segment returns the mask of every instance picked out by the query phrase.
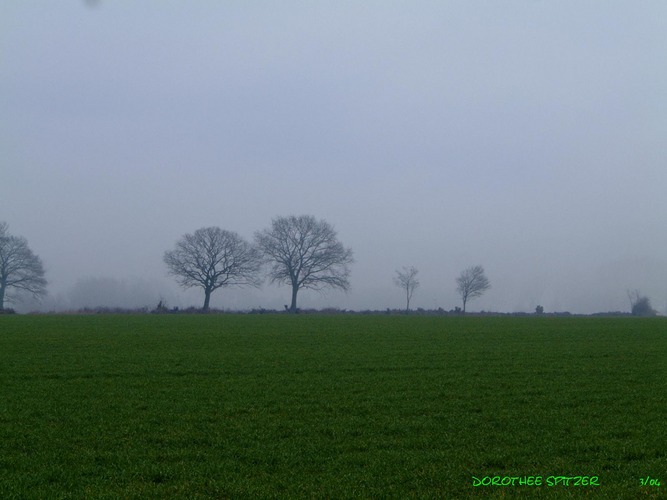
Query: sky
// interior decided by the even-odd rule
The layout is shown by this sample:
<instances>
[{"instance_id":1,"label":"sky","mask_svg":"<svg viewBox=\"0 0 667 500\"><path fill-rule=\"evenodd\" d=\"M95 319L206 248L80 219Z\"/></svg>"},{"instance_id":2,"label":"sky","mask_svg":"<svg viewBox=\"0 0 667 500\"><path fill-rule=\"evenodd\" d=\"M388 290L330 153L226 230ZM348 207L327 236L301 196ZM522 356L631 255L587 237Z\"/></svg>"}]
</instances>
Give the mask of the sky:
<instances>
[{"instance_id":1,"label":"sky","mask_svg":"<svg viewBox=\"0 0 667 500\"><path fill-rule=\"evenodd\" d=\"M392 283L397 268L416 266L420 283L410 306L451 309L460 305L455 280L464 268L482 264L493 288L467 305L469 311L532 312L538 304L546 311L588 313L629 309L628 290L640 290L660 313L667 313L667 6L665 0L293 1L288 2L124 0L7 0L0 3L0 220L8 223L11 234L24 236L44 263L50 294L39 304L25 302L18 310L55 310L91 306L155 306L161 298L171 306L202 306L202 290L181 290L168 274L162 258L181 236L207 226L220 226L250 240L276 216L309 214L333 224L342 243L354 251L350 292L300 292L299 306L356 309L404 308L404 294ZM290 289L267 284L259 289L220 289L212 297L211 307L234 309L281 308L290 298Z\"/></svg>"}]
</instances>

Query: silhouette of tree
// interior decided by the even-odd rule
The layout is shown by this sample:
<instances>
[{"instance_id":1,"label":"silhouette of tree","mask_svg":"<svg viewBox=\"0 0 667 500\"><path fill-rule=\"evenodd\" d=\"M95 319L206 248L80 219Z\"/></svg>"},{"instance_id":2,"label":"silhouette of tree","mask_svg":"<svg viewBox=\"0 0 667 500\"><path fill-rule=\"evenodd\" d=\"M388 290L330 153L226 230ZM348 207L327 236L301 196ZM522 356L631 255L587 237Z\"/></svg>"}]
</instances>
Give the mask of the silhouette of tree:
<instances>
[{"instance_id":1,"label":"silhouette of tree","mask_svg":"<svg viewBox=\"0 0 667 500\"><path fill-rule=\"evenodd\" d=\"M46 288L47 282L44 277L44 271L41 259L31 251L25 238L8 234L8 225L3 222L0 226L0 310L4 309L5 302L13 303L18 302L22 293L26 293L38 298L46 294Z\"/></svg>"},{"instance_id":2,"label":"silhouette of tree","mask_svg":"<svg viewBox=\"0 0 667 500\"><path fill-rule=\"evenodd\" d=\"M169 269L169 274L175 276L179 284L184 288L195 287L203 288L205 296L203 310L208 311L212 292L221 287L234 286L259 286L260 282L258 276L261 265L261 257L257 248L241 238L237 233L224 230L217 227L207 227L196 230L193 234L185 234L176 244L176 249L165 252L164 261Z\"/></svg>"},{"instance_id":3,"label":"silhouette of tree","mask_svg":"<svg viewBox=\"0 0 667 500\"><path fill-rule=\"evenodd\" d=\"M272 220L271 227L256 233L255 240L270 267L268 275L272 283L291 285L292 291L291 305L288 310L292 313L297 313L297 295L300 289L310 289L320 291L326 288L337 288L345 291L349 289L349 266L353 263L352 250L343 246L337 239L337 233L331 225L323 220L317 220L312 216L303 215L301 216L277 217Z\"/></svg>"},{"instance_id":4,"label":"silhouette of tree","mask_svg":"<svg viewBox=\"0 0 667 500\"><path fill-rule=\"evenodd\" d=\"M479 265L468 268L462 272L456 280L457 286L457 291L462 298L463 306L462 311L465 315L467 301L480 296L491 287L490 283L485 274L483 267Z\"/></svg>"},{"instance_id":5,"label":"silhouette of tree","mask_svg":"<svg viewBox=\"0 0 667 500\"><path fill-rule=\"evenodd\" d=\"M403 266L402 271L396 270L397 276L394 277L394 281L395 285L404 290L406 295L406 312L409 312L410 308L410 302L414 292L421 284L417 278L418 271L414 266L408 267Z\"/></svg>"}]
</instances>

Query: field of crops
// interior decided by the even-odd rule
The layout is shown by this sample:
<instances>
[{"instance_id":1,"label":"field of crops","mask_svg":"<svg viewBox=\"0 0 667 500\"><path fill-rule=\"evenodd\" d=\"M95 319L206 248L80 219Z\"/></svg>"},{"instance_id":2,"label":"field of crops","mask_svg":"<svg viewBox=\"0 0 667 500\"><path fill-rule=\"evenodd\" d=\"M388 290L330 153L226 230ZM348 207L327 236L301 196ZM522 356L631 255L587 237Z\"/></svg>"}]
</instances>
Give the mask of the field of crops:
<instances>
[{"instance_id":1,"label":"field of crops","mask_svg":"<svg viewBox=\"0 0 667 500\"><path fill-rule=\"evenodd\" d=\"M522 497L545 498L655 498L667 496L667 321L663 318L513 318L473 317L222 315L187 316L115 315L69 316L0 316L0 498L410 498ZM589 479L556 480L583 475Z\"/></svg>"}]
</instances>

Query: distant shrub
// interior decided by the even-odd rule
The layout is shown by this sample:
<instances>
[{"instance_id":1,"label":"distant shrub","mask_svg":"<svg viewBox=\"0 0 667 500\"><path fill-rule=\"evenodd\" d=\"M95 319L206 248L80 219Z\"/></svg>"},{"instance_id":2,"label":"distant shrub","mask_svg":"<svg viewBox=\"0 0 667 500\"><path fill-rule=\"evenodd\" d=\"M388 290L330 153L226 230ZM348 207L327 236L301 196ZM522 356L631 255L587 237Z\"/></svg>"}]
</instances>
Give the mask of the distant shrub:
<instances>
[{"instance_id":1,"label":"distant shrub","mask_svg":"<svg viewBox=\"0 0 667 500\"><path fill-rule=\"evenodd\" d=\"M217 310L212 308L206 309L190 306L190 307L180 310L181 313L188 314L219 314L223 312L224 311Z\"/></svg>"},{"instance_id":2,"label":"distant shrub","mask_svg":"<svg viewBox=\"0 0 667 500\"><path fill-rule=\"evenodd\" d=\"M10 308L2 308L4 309L0 309L0 314L16 314L16 312L14 309Z\"/></svg>"},{"instance_id":3,"label":"distant shrub","mask_svg":"<svg viewBox=\"0 0 667 500\"><path fill-rule=\"evenodd\" d=\"M279 312L279 311L272 309L266 309L262 307L258 308L254 308L249 311L249 314L274 314Z\"/></svg>"},{"instance_id":4,"label":"distant shrub","mask_svg":"<svg viewBox=\"0 0 667 500\"><path fill-rule=\"evenodd\" d=\"M656 311L652 308L649 297L644 296L640 296L632 305L631 314L634 316L656 316Z\"/></svg>"},{"instance_id":5,"label":"distant shrub","mask_svg":"<svg viewBox=\"0 0 667 500\"><path fill-rule=\"evenodd\" d=\"M166 301L161 299L154 310L151 312L160 314L169 313L170 311L168 305Z\"/></svg>"}]
</instances>

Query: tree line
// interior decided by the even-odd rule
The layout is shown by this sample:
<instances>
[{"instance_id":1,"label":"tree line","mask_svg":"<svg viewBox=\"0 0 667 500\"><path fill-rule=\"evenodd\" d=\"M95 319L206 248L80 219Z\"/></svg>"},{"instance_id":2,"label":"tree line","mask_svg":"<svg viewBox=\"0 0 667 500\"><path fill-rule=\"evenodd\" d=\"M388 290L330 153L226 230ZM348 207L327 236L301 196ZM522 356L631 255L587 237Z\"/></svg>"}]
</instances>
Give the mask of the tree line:
<instances>
[{"instance_id":1,"label":"tree line","mask_svg":"<svg viewBox=\"0 0 667 500\"><path fill-rule=\"evenodd\" d=\"M297 301L299 291L306 289L321 291L327 288L349 291L350 266L354 263L352 250L341 243L333 226L310 215L274 217L269 228L254 233L254 242L248 242L235 232L215 227L205 227L184 235L176 242L174 248L165 252L163 259L169 273L182 288L199 287L204 293L203 311L209 311L212 292L222 287L241 286L259 287L263 281L262 270L271 283L289 286L291 290L291 303L284 308L291 313L298 312ZM0 223L0 311L4 310L5 303L16 303L24 293L37 298L45 295L47 282L41 260L29 247L25 238L9 234L7 223ZM487 291L491 285L481 264L465 269L456 279L456 290L462 300L462 308L455 308L465 315L467 303ZM406 266L396 272L393 283L404 291L406 302L406 311L410 311L410 303L414 293L420 285L417 268ZM654 315L649 299L635 290L630 296L632 315ZM539 305L536 312L542 312L543 308Z\"/></svg>"},{"instance_id":2,"label":"tree line","mask_svg":"<svg viewBox=\"0 0 667 500\"><path fill-rule=\"evenodd\" d=\"M187 234L177 241L174 249L166 252L163 259L171 274L183 288L200 287L204 292L203 310L208 311L212 292L219 288L229 286L261 286L260 273L264 265L268 266L267 276L270 282L291 287L291 305L285 308L296 314L298 292L303 289L322 290L326 288L349 290L350 265L354 262L351 249L344 247L337 237L337 233L328 222L305 215L274 218L269 228L256 232L254 242L247 242L236 233L215 227L207 227L196 230L193 234Z\"/></svg>"},{"instance_id":3,"label":"tree line","mask_svg":"<svg viewBox=\"0 0 667 500\"><path fill-rule=\"evenodd\" d=\"M262 283L259 274L264 264L268 266L268 277L272 283L291 287L291 305L285 307L290 313L296 313L298 292L303 289L321 290L331 288L347 291L349 287L350 265L354 262L351 248L345 248L339 240L333 227L325 221L305 216L278 217L272 220L271 227L255 233L254 244L243 240L238 234L215 227L202 228L181 238L174 249L166 252L163 258L170 272L182 287L201 287L204 292L204 311L208 311L212 292L220 287L231 286L258 286ZM464 314L468 300L482 295L491 286L482 266L475 266L464 270L457 279L457 290L462 299ZM406 310L409 311L411 297L418 286L417 269L404 267L402 272L398 270L394 282L406 292Z\"/></svg>"}]
</instances>

